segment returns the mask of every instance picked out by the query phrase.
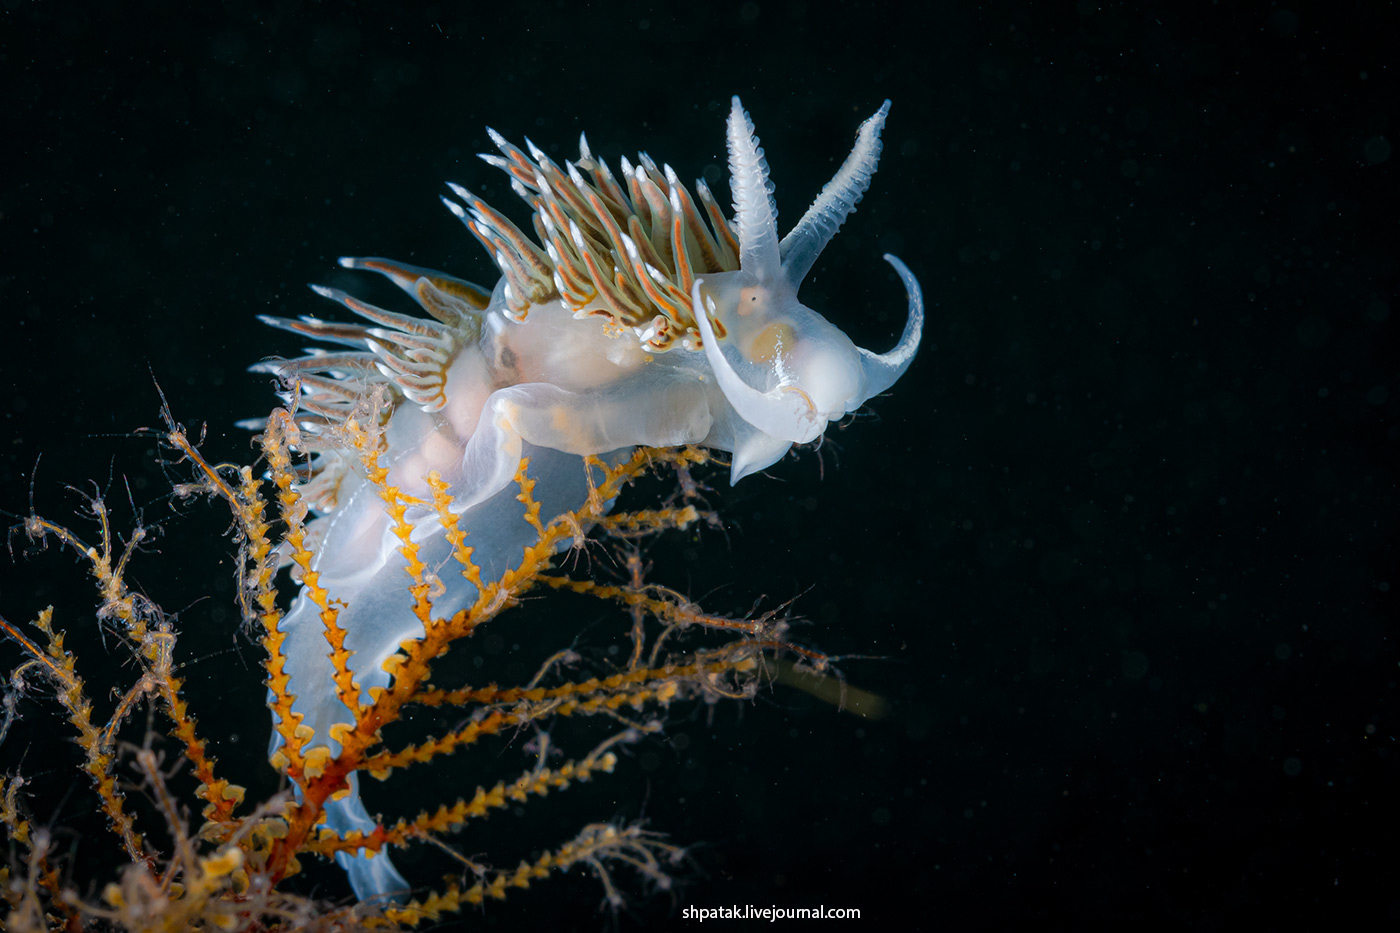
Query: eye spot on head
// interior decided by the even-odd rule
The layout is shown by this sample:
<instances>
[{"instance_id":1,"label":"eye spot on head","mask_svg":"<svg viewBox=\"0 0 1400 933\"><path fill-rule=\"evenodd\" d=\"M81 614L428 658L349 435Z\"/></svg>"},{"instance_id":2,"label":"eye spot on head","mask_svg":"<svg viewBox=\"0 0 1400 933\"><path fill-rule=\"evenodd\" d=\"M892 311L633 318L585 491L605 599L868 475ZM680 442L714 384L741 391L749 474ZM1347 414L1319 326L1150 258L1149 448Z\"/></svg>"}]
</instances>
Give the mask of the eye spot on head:
<instances>
[{"instance_id":1,"label":"eye spot on head","mask_svg":"<svg viewBox=\"0 0 1400 933\"><path fill-rule=\"evenodd\" d=\"M796 341L796 335L792 326L786 323L780 322L769 325L758 333L750 345L748 355L750 360L757 362L770 362L791 351Z\"/></svg>"},{"instance_id":2,"label":"eye spot on head","mask_svg":"<svg viewBox=\"0 0 1400 933\"><path fill-rule=\"evenodd\" d=\"M746 316L758 310L760 298L759 289L754 287L749 287L741 290L739 301L737 303L736 312L741 316Z\"/></svg>"}]
</instances>

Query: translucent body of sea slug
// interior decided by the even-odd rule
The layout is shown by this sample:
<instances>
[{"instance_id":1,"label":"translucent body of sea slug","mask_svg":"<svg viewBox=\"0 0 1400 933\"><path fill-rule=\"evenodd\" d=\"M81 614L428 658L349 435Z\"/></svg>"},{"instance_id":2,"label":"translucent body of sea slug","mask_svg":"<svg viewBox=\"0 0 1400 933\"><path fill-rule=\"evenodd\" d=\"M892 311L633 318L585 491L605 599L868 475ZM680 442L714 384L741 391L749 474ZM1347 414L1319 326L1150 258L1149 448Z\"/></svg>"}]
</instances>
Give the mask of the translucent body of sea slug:
<instances>
[{"instance_id":1,"label":"translucent body of sea slug","mask_svg":"<svg viewBox=\"0 0 1400 933\"><path fill-rule=\"evenodd\" d=\"M391 484L431 502L425 478L433 470L447 481L483 580L496 579L537 536L523 516L513 479L522 457L528 457L543 515L579 508L589 491L584 455L615 461L634 447L698 444L730 453L732 482L763 469L893 384L911 363L920 341L923 313L919 283L901 261L886 255L908 290L908 323L896 347L885 355L868 352L797 298L799 283L864 193L876 168L888 102L860 127L853 151L790 233L779 239L768 169L749 117L735 97L727 124L734 217L728 220L702 180L691 195L668 165L620 160L620 179L580 141L580 158L561 167L528 142L524 152L492 133L501 154L482 157L509 174L513 189L532 209L533 239L468 190L455 185L445 203L486 247L503 275L491 291L438 272L379 259L341 259L342 266L380 272L413 296L429 317L404 315L369 305L334 289L316 289L369 323L263 318L266 322L334 346L254 367L282 377L297 405L298 447L313 457L302 490L319 516L308 527L319 543L314 571L341 605L339 617L364 701L391 681L383 666L403 641L424 635L405 586L404 559L381 501L355 454L338 441L338 427L376 397L387 412L380 439ZM332 728L354 718L337 696L318 607L302 592L282 625L294 707L319 742L336 749ZM338 857L361 899L396 894L409 888L386 854ZM352 774L350 792L327 804L327 823L338 831L373 829ZM429 510L414 519L421 560L434 567L451 555L437 518ZM478 588L461 574L444 574L435 608L449 613L474 603Z\"/></svg>"}]
</instances>

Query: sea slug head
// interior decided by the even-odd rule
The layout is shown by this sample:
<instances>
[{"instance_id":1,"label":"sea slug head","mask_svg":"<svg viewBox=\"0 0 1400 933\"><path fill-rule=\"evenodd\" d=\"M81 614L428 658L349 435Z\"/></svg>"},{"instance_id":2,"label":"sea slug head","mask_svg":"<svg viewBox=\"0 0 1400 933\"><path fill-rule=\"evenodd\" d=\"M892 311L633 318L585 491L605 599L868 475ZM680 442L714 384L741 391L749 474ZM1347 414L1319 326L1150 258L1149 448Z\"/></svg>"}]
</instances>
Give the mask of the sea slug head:
<instances>
[{"instance_id":1,"label":"sea slug head","mask_svg":"<svg viewBox=\"0 0 1400 933\"><path fill-rule=\"evenodd\" d=\"M894 349L881 355L856 346L842 330L797 300L798 287L820 253L863 195L876 168L881 147L879 135L890 106L888 102L861 126L851 154L791 232L779 242L776 230L776 211L766 163L748 114L735 96L728 122L728 150L741 269L699 277L691 290L692 309L710 367L725 398L744 425L735 432L731 480L736 481L779 460L794 443L809 443L820 437L827 426L893 385L912 362L920 341L923 318L922 295L916 278L897 257L885 255L907 288L908 315L904 333Z\"/></svg>"}]
</instances>

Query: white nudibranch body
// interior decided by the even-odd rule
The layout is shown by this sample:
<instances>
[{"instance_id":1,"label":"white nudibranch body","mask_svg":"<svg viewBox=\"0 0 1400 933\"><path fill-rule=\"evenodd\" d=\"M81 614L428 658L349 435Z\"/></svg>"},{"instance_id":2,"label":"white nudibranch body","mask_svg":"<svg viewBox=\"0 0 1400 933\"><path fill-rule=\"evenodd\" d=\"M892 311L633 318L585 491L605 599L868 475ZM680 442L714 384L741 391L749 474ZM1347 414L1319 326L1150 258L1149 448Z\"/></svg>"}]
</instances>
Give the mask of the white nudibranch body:
<instances>
[{"instance_id":1,"label":"white nudibranch body","mask_svg":"<svg viewBox=\"0 0 1400 933\"><path fill-rule=\"evenodd\" d=\"M320 585L344 603L339 616L364 702L392 679L382 667L404 641L424 635L411 606L399 541L357 457L340 442L342 424L377 403L383 406L381 452L392 485L431 502L426 476L435 470L447 481L484 580L498 579L535 540L511 481L525 455L544 516L582 507L589 489L583 455L615 461L635 447L698 444L729 452L733 482L779 461L793 445L817 441L827 426L893 385L911 362L919 345L924 311L918 282L901 260L887 255L908 292L908 322L895 349L880 355L856 346L842 331L796 298L801 280L864 193L875 171L889 102L861 125L852 153L790 233L779 241L768 169L748 115L735 97L727 125L734 219L727 219L702 180L694 198L672 171L641 154L636 164L620 159L621 179L580 140L580 158L561 167L527 141L527 153L490 132L501 153L481 158L508 173L513 190L531 207L534 239L464 187L443 200L485 246L502 274L491 292L443 273L379 259L341 259L342 267L379 271L415 298L429 318L389 312L327 287L314 289L371 323L349 324L309 317L263 321L334 345L252 367L281 377L297 410L298 449L312 457L301 491L318 515L309 530L320 541L314 565ZM283 623L291 692L315 743L338 749L331 728L354 719L337 695L318 606L303 591ZM360 898L396 896L409 888L387 857L338 855ZM327 824L338 831L374 829L353 777L350 792L327 805ZM413 516L421 558L430 568L448 561L451 550L432 510ZM477 588L459 574L444 574L434 610L450 614L475 602Z\"/></svg>"}]
</instances>

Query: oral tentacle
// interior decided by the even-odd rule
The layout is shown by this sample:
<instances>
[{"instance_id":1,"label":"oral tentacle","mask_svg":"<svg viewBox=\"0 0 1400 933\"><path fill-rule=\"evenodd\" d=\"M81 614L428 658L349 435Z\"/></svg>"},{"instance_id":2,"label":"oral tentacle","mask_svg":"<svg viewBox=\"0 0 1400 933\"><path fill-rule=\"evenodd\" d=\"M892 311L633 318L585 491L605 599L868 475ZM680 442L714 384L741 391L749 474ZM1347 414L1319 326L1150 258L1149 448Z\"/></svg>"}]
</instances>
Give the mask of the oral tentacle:
<instances>
[{"instance_id":1,"label":"oral tentacle","mask_svg":"<svg viewBox=\"0 0 1400 933\"><path fill-rule=\"evenodd\" d=\"M729 403L744 421L775 438L796 443L808 443L821 434L828 420L816 410L810 397L801 387L794 384L781 385L769 392L762 392L747 384L725 357L708 315L702 293L703 279L697 279L692 290L692 309L703 340L703 348L716 380Z\"/></svg>"},{"instance_id":2,"label":"oral tentacle","mask_svg":"<svg viewBox=\"0 0 1400 933\"><path fill-rule=\"evenodd\" d=\"M908 295L908 315L905 329L897 345L885 354L877 354L863 348L857 348L861 354L864 374L864 397L868 399L885 391L897 381L911 364L920 343L924 319L924 309L921 289L915 276L901 260L891 254L886 254L882 257L892 265L904 284Z\"/></svg>"}]
</instances>

